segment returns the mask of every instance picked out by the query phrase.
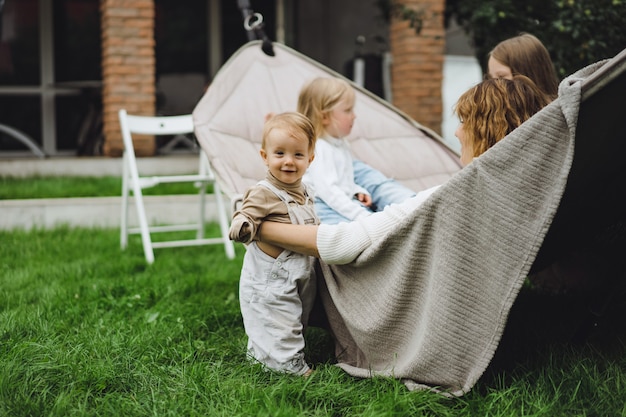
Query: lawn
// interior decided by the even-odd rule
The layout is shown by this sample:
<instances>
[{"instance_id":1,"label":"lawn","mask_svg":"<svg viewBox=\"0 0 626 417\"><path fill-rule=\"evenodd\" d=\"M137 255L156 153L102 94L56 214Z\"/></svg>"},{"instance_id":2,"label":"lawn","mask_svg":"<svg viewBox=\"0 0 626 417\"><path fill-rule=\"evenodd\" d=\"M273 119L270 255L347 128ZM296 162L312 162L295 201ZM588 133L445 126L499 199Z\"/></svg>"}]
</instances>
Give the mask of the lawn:
<instances>
[{"instance_id":1,"label":"lawn","mask_svg":"<svg viewBox=\"0 0 626 417\"><path fill-rule=\"evenodd\" d=\"M80 197L108 197L121 195L122 181L120 177L21 177L2 176L0 180L0 200L5 199L59 198ZM183 194L195 194L198 190L190 183L169 183L142 190L144 195ZM211 192L213 186L209 186L207 191Z\"/></svg>"},{"instance_id":2,"label":"lawn","mask_svg":"<svg viewBox=\"0 0 626 417\"><path fill-rule=\"evenodd\" d=\"M332 342L325 330L312 328L307 332L307 355L317 371L309 379L266 372L245 360L245 338L238 303L238 277L244 249L237 244L237 258L229 262L220 246L167 249L156 250L156 262L149 266L145 263L138 235L132 238L128 250L120 251L118 230L59 228L47 231L0 231L0 415L15 416L290 416L626 416L626 356L623 342L626 338L624 296L616 298L607 315L583 343L571 344L571 335L581 321L587 305L575 296L542 296L525 290L511 312L510 321L493 363L470 394L450 400L432 392L410 392L397 380L380 378L361 380L349 376L332 364Z\"/></svg>"}]
</instances>

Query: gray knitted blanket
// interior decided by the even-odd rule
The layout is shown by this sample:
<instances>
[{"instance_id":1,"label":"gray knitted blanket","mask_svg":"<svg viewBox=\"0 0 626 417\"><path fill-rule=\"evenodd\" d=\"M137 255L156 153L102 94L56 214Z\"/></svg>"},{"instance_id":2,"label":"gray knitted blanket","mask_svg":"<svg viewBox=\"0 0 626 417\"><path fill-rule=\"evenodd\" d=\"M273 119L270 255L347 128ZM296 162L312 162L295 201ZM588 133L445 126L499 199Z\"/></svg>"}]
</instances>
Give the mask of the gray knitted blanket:
<instances>
[{"instance_id":1,"label":"gray knitted blanket","mask_svg":"<svg viewBox=\"0 0 626 417\"><path fill-rule=\"evenodd\" d=\"M558 98L442 186L411 216L368 249L351 264L339 266L320 265L325 278L320 293L336 342L336 353L340 367L355 377L387 376L402 379L410 389L433 389L446 395L459 396L469 391L489 364L499 343L510 309L538 252L560 202L574 155L574 139L581 96L581 80L597 68L588 67L562 82Z\"/></svg>"}]
</instances>

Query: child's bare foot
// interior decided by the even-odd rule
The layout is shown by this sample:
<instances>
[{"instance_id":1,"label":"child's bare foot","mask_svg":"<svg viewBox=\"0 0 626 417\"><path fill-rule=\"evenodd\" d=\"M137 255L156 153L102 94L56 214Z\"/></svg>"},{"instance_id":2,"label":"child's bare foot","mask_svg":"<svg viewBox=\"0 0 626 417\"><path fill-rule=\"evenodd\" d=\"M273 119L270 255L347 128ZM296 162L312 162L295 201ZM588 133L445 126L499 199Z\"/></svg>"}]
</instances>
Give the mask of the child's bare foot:
<instances>
[{"instance_id":1,"label":"child's bare foot","mask_svg":"<svg viewBox=\"0 0 626 417\"><path fill-rule=\"evenodd\" d=\"M302 376L303 378L307 378L312 375L313 371L312 369L308 369Z\"/></svg>"}]
</instances>

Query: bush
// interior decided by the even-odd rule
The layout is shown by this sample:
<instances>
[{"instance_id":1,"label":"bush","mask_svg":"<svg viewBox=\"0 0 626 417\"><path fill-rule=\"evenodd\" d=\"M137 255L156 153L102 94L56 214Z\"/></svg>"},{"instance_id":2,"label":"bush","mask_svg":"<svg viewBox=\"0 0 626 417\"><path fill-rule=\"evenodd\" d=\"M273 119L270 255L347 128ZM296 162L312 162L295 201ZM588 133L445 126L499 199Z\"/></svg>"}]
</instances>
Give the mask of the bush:
<instances>
[{"instance_id":1,"label":"bush","mask_svg":"<svg viewBox=\"0 0 626 417\"><path fill-rule=\"evenodd\" d=\"M624 28L624 16L626 16L626 0L446 0L446 17L456 16L458 22L472 38L479 61L486 66L486 57L490 50L500 41L523 32L531 33L539 38L546 46L550 53L560 77L564 77L589 64L614 56L626 47L626 32Z\"/></svg>"}]
</instances>

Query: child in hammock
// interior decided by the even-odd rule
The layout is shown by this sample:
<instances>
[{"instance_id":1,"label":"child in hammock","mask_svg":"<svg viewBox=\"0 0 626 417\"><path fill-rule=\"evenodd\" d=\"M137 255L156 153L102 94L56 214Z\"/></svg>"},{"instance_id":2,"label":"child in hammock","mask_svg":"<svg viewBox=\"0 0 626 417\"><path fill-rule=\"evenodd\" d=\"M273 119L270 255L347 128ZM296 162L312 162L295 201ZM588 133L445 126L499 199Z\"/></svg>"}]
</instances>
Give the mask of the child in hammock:
<instances>
[{"instance_id":1,"label":"child in hammock","mask_svg":"<svg viewBox=\"0 0 626 417\"><path fill-rule=\"evenodd\" d=\"M415 192L353 157L346 137L350 134L355 118L354 108L355 102L355 91L349 83L339 78L321 77L312 80L303 87L298 98L298 111L308 117L316 128L318 139L315 150L316 158L302 180L312 188L315 195L315 209L322 223L333 224L358 219L379 210L392 203L400 203L415 195Z\"/></svg>"}]
</instances>

